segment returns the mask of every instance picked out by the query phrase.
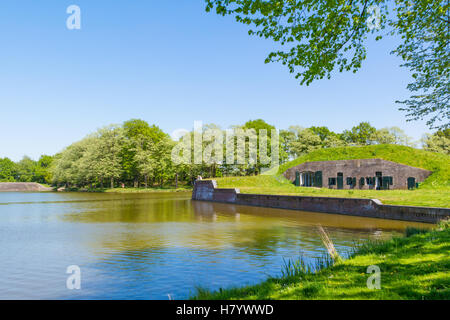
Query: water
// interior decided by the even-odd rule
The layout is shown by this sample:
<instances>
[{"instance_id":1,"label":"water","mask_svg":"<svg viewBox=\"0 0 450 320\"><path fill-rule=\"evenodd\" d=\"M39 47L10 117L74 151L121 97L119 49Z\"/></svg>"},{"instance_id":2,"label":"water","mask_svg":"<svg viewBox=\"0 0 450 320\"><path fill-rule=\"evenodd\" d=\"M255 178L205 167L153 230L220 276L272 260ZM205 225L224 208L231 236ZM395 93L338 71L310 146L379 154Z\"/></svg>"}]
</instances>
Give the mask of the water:
<instances>
[{"instance_id":1,"label":"water","mask_svg":"<svg viewBox=\"0 0 450 320\"><path fill-rule=\"evenodd\" d=\"M60 193L0 193L0 299L170 299L188 298L199 286L210 289L256 283L270 276L280 275L283 258L295 258L302 254L310 260L321 256L326 252L316 228L319 223L326 228L338 251L343 254L357 242L371 238L384 239L403 232L406 226L431 227L424 224L326 214L191 201L189 193L117 194ZM78 265L81 270L81 290L69 290L66 286L67 275L66 270L69 265Z\"/></svg>"}]
</instances>

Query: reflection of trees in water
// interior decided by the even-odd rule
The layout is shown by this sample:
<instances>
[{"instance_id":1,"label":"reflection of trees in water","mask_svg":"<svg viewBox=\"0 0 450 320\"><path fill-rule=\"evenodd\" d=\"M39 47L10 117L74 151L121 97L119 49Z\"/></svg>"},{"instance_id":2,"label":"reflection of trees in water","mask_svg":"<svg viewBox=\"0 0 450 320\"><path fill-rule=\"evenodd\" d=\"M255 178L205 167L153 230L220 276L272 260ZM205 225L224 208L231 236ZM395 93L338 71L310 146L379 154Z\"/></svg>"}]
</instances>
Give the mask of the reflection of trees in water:
<instances>
[{"instance_id":1,"label":"reflection of trees in water","mask_svg":"<svg viewBox=\"0 0 450 320\"><path fill-rule=\"evenodd\" d=\"M179 222L192 220L192 211L190 205L190 200L186 199L141 199L132 201L118 201L116 200L86 205L86 211L64 215L63 219L67 221L94 223L109 223L113 222L132 223L141 223L164 222L177 221Z\"/></svg>"},{"instance_id":2,"label":"reflection of trees in water","mask_svg":"<svg viewBox=\"0 0 450 320\"><path fill-rule=\"evenodd\" d=\"M115 250L139 250L148 248L171 247L213 249L222 250L233 248L251 255L262 256L277 254L288 248L294 248L299 252L321 252L324 248L315 226L320 225L326 227L332 240L339 250L351 246L356 242L371 237L390 237L392 229L400 229L411 223L328 214L235 205L198 201L192 201L185 195L173 198L169 196L151 195L128 196L124 195L120 197L116 196L109 201L95 201L91 203L74 204L74 209L82 213L65 214L62 219L69 222L80 222L97 224L96 228L92 229L92 237L86 236L92 246L98 249ZM103 199L101 195L94 198ZM390 227L385 233L386 226Z\"/></svg>"}]
</instances>

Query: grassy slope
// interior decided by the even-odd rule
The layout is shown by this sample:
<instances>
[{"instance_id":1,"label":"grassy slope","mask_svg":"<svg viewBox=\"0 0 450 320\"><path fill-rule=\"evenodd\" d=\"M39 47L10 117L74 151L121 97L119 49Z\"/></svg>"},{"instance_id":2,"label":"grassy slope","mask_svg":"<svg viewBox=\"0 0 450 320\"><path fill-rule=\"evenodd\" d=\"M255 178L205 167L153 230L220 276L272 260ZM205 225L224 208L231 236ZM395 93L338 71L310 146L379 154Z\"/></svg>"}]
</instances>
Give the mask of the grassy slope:
<instances>
[{"instance_id":1,"label":"grassy slope","mask_svg":"<svg viewBox=\"0 0 450 320\"><path fill-rule=\"evenodd\" d=\"M433 174L423 183L421 187L440 187L445 186L450 187L450 157L446 155L412 148L410 147L395 145L374 145L370 146L332 148L328 149L321 149L310 153L280 166L279 173L283 173L287 169L307 161L345 160L352 159L365 159L378 158L433 171Z\"/></svg>"},{"instance_id":2,"label":"grassy slope","mask_svg":"<svg viewBox=\"0 0 450 320\"><path fill-rule=\"evenodd\" d=\"M228 188L240 188L242 193L252 193L298 195L340 197L369 198L376 198L387 204L421 206L450 207L450 157L445 155L425 151L402 146L390 145L377 145L361 147L348 147L318 150L280 166L279 174L291 167L307 161L358 159L379 158L433 171L432 175L415 190L338 190L323 188L312 188L296 187L281 176L256 176L216 178L219 187Z\"/></svg>"},{"instance_id":3,"label":"grassy slope","mask_svg":"<svg viewBox=\"0 0 450 320\"><path fill-rule=\"evenodd\" d=\"M110 189L112 188L102 189L95 189L91 192L96 192L117 193L146 193L165 192L183 192L192 191L192 188L189 188L181 187L177 189L173 188L158 188L152 187L154 188L118 188Z\"/></svg>"},{"instance_id":4,"label":"grassy slope","mask_svg":"<svg viewBox=\"0 0 450 320\"><path fill-rule=\"evenodd\" d=\"M371 243L363 245L358 252L348 259L322 270L315 274L307 274L282 278L270 278L261 284L239 288L232 288L212 293L206 290L200 290L194 299L450 299L450 277L448 273L450 269L450 229L435 230L405 238L395 238L389 241L377 244ZM381 290L368 289L366 284L368 277L367 266L376 265L381 269Z\"/></svg>"}]
</instances>

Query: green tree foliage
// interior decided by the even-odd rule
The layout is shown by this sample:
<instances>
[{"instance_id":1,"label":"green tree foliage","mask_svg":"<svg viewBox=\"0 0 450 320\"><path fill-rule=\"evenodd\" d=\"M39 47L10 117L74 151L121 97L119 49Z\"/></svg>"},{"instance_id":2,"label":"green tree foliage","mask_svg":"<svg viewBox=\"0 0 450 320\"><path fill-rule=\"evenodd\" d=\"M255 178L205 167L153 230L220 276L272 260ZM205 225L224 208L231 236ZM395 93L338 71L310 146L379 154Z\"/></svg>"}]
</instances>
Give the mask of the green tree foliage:
<instances>
[{"instance_id":1,"label":"green tree foliage","mask_svg":"<svg viewBox=\"0 0 450 320\"><path fill-rule=\"evenodd\" d=\"M400 109L406 111L409 120L415 120L427 118L427 125L431 128L446 129L450 128L450 82L450 70L449 66L450 60L450 32L449 28L450 22L450 2L441 0L417 0L413 1L397 0L397 19L391 22L391 24L404 41L393 51L404 60L403 66L411 70L414 81L407 86L410 91L414 93L409 99L397 102L406 105Z\"/></svg>"},{"instance_id":2,"label":"green tree foliage","mask_svg":"<svg viewBox=\"0 0 450 320\"><path fill-rule=\"evenodd\" d=\"M375 131L370 138L372 144L395 144L409 146L414 147L415 143L413 142L411 137L407 136L405 132L401 129L397 127L389 127L387 128L383 128Z\"/></svg>"},{"instance_id":3,"label":"green tree foliage","mask_svg":"<svg viewBox=\"0 0 450 320\"><path fill-rule=\"evenodd\" d=\"M50 167L54 158L46 155L42 155L38 161L33 161L29 156L24 156L23 159L16 163L11 160L7 158L0 159L0 182L36 182L44 184L48 184L52 181Z\"/></svg>"},{"instance_id":4,"label":"green tree foliage","mask_svg":"<svg viewBox=\"0 0 450 320\"><path fill-rule=\"evenodd\" d=\"M120 126L110 126L99 129L96 133L92 134L68 147L55 157L52 167L53 184L81 187L85 186L114 187L120 182L137 187L141 181L148 187L149 182L157 181L161 186L165 180L172 178L173 172L170 158L173 141L161 130L156 126L150 126L143 120L133 119Z\"/></svg>"},{"instance_id":5,"label":"green tree foliage","mask_svg":"<svg viewBox=\"0 0 450 320\"><path fill-rule=\"evenodd\" d=\"M425 135L423 139L422 138L423 149L427 151L437 152L443 154L450 155L450 129L445 129L447 130L438 131L435 133L431 135L429 134Z\"/></svg>"},{"instance_id":6,"label":"green tree foliage","mask_svg":"<svg viewBox=\"0 0 450 320\"><path fill-rule=\"evenodd\" d=\"M260 136L261 130L265 130L267 135L267 156L269 157L271 156L272 130L276 128L261 119L257 119L255 120L250 120L245 123L241 128L245 130L252 129L255 131L257 138L257 164L248 168L250 174L254 173L257 174L261 173L262 168L268 168L270 165L265 165L261 163Z\"/></svg>"},{"instance_id":7,"label":"green tree foliage","mask_svg":"<svg viewBox=\"0 0 450 320\"><path fill-rule=\"evenodd\" d=\"M309 128L312 132L319 136L322 142L322 147L327 148L334 147L338 147L345 146L346 142L342 139L341 135L338 134L330 130L326 127L325 126L319 127L313 126Z\"/></svg>"},{"instance_id":8,"label":"green tree foliage","mask_svg":"<svg viewBox=\"0 0 450 320\"><path fill-rule=\"evenodd\" d=\"M312 129L307 129L297 126L292 126L288 129L293 133L294 138L290 141L290 152L293 157L298 157L305 154L309 153L322 147L322 141L319 135L315 133Z\"/></svg>"},{"instance_id":9,"label":"green tree foliage","mask_svg":"<svg viewBox=\"0 0 450 320\"><path fill-rule=\"evenodd\" d=\"M46 184L51 183L52 179L51 171L50 169L53 161L53 157L48 155L42 155L37 162L35 167L34 176L32 180L39 183Z\"/></svg>"},{"instance_id":10,"label":"green tree foliage","mask_svg":"<svg viewBox=\"0 0 450 320\"><path fill-rule=\"evenodd\" d=\"M36 168L36 162L31 159L30 157L26 156L24 156L22 160L17 163L17 173L16 180L20 182L32 182L33 180L34 173Z\"/></svg>"},{"instance_id":11,"label":"green tree foliage","mask_svg":"<svg viewBox=\"0 0 450 320\"><path fill-rule=\"evenodd\" d=\"M124 142L122 152L122 165L124 170L125 180L133 180L134 187L137 187L140 179L144 177L146 187L148 184L148 180L150 176L152 161L150 157L154 145L167 138L168 136L158 127L154 125L151 126L143 120L137 119L132 119L123 123L124 137L125 141Z\"/></svg>"},{"instance_id":12,"label":"green tree foliage","mask_svg":"<svg viewBox=\"0 0 450 320\"><path fill-rule=\"evenodd\" d=\"M371 143L371 137L376 133L376 127L371 126L369 122L361 122L359 125L355 126L350 130L346 130L342 133L342 137L347 143L355 145L367 145Z\"/></svg>"},{"instance_id":13,"label":"green tree foliage","mask_svg":"<svg viewBox=\"0 0 450 320\"><path fill-rule=\"evenodd\" d=\"M298 1L284 0L206 0L206 11L215 10L217 14L234 16L237 22L250 26L249 34L273 40L279 44L279 49L270 53L264 62L279 62L286 66L299 79L301 84L309 84L316 79L329 78L334 70L357 72L366 56L365 40L370 33L376 34L376 41L387 35L396 35L402 41L393 52L402 58L404 62L403 66L411 71L415 81L408 85L408 89L415 93L410 99L398 102L405 104L403 110L407 111L407 118L414 120L430 117L427 123L430 127L448 128L450 115L449 108L449 53L449 2L442 0L397 0L393 2L385 0L334 1L324 0L302 0ZM371 10L375 4L380 11L380 21L379 28L371 28L367 21L373 21Z\"/></svg>"},{"instance_id":14,"label":"green tree foliage","mask_svg":"<svg viewBox=\"0 0 450 320\"><path fill-rule=\"evenodd\" d=\"M230 129L235 135L229 142L234 149L234 164L227 161L227 132L214 124L207 124L202 127L203 132L197 132L202 142L200 150L194 150L194 131L188 132L186 136L190 144L190 149L186 149L192 162L179 164L172 162L172 152L176 143L158 127L137 118L124 122L122 126L113 125L102 128L69 146L54 156L43 155L37 162L27 157L16 163L7 158L0 159L0 181L17 181L46 183L58 186L77 187L115 187L122 184L135 187L163 186L168 183L181 182L190 184L199 176L206 178L220 176L236 176L260 174L264 168L271 165L261 163L262 155L259 143L262 129L266 129L268 158L271 156L272 130L276 128L261 119L248 121L242 125L235 125ZM295 158L305 156L320 149L340 147L348 145L387 144L412 145L411 140L402 130L396 127L385 128L377 130L367 122L362 122L350 129L338 134L323 126L314 126L307 128L292 126L287 130L280 130L278 135L279 141L280 165ZM237 163L237 143L236 133L241 130L252 130L256 135L257 163L249 163L249 137L246 138L245 163ZM427 137L423 142L424 149L447 154L449 149L450 130L443 130ZM221 135L223 139L216 139L216 135Z\"/></svg>"},{"instance_id":15,"label":"green tree foliage","mask_svg":"<svg viewBox=\"0 0 450 320\"><path fill-rule=\"evenodd\" d=\"M17 174L17 167L15 163L11 160L8 158L0 158L0 182L14 182L16 178Z\"/></svg>"}]
</instances>

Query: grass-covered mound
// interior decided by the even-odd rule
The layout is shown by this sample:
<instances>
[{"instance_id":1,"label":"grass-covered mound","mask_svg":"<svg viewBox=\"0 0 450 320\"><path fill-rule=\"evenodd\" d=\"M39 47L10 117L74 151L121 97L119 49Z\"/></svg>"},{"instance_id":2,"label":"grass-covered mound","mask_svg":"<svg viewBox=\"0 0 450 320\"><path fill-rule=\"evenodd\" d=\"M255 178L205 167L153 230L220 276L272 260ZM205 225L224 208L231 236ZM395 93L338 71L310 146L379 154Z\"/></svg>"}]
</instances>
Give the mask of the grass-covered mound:
<instances>
[{"instance_id":1,"label":"grass-covered mound","mask_svg":"<svg viewBox=\"0 0 450 320\"><path fill-rule=\"evenodd\" d=\"M270 194L291 195L359 198L379 199L386 204L437 207L450 207L450 157L442 154L434 153L403 146L391 145L375 145L373 146L332 148L318 150L296 159L281 166L277 175L270 176L266 175L216 178L219 188L239 188L242 193ZM308 161L344 160L353 159L369 159L377 158L434 171L416 190L340 190L324 188L296 187L281 174L289 168Z\"/></svg>"},{"instance_id":2,"label":"grass-covered mound","mask_svg":"<svg viewBox=\"0 0 450 320\"><path fill-rule=\"evenodd\" d=\"M368 242L361 246L350 258L337 263L331 267L326 267L315 273L298 271L279 278L271 278L257 285L221 290L214 292L201 289L193 299L342 299L450 299L450 277L448 273L450 269L450 229L447 224L442 223L439 229L426 232L409 232L409 237L403 238L395 238L386 242ZM370 289L366 286L369 275L366 269L373 264L380 268L381 289Z\"/></svg>"},{"instance_id":3,"label":"grass-covered mound","mask_svg":"<svg viewBox=\"0 0 450 320\"><path fill-rule=\"evenodd\" d=\"M433 172L420 187L423 188L450 187L450 156L445 155L404 146L394 145L373 145L369 146L330 148L317 150L280 166L279 171L280 174L290 168L305 162L318 161L340 160L361 159L371 159L376 158L395 162L406 165L429 170Z\"/></svg>"}]
</instances>

